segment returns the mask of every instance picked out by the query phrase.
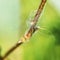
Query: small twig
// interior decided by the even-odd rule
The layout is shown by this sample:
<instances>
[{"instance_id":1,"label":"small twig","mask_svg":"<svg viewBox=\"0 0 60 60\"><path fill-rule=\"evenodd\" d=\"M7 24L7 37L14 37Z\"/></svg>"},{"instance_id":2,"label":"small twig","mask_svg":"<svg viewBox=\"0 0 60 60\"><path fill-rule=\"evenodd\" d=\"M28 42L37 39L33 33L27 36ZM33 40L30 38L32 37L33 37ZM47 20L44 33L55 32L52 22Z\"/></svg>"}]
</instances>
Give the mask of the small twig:
<instances>
[{"instance_id":1,"label":"small twig","mask_svg":"<svg viewBox=\"0 0 60 60\"><path fill-rule=\"evenodd\" d=\"M3 60L3 56L2 58L1 53L2 49L0 45L0 60Z\"/></svg>"},{"instance_id":2,"label":"small twig","mask_svg":"<svg viewBox=\"0 0 60 60\"><path fill-rule=\"evenodd\" d=\"M41 13L46 2L46 0L42 0L41 4L40 4L38 9L34 17L34 18L31 23L32 23L32 24L29 30L28 31L17 43L8 51L7 52L3 57L4 60L8 55L9 57L9 53L10 54L18 47L30 38L34 32L38 29L36 26L36 25L38 21L38 19Z\"/></svg>"},{"instance_id":3,"label":"small twig","mask_svg":"<svg viewBox=\"0 0 60 60\"><path fill-rule=\"evenodd\" d=\"M1 45L0 47L0 58L1 56Z\"/></svg>"},{"instance_id":4,"label":"small twig","mask_svg":"<svg viewBox=\"0 0 60 60\"><path fill-rule=\"evenodd\" d=\"M18 47L20 46L18 45L20 45L24 42L19 42L21 43L16 43L7 53L3 56L3 60L4 59L12 52Z\"/></svg>"}]
</instances>

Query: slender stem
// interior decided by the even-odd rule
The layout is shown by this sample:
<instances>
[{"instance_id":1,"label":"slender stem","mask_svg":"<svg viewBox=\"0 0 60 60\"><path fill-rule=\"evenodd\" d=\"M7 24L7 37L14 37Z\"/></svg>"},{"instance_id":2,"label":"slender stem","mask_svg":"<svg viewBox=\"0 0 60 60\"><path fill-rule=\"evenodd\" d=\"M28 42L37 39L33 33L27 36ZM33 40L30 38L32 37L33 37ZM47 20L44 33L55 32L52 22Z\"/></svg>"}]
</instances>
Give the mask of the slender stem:
<instances>
[{"instance_id":1,"label":"slender stem","mask_svg":"<svg viewBox=\"0 0 60 60\"><path fill-rule=\"evenodd\" d=\"M34 25L36 25L38 21L38 17L39 18L41 14L43 9L46 2L46 0L42 0L36 13L33 21L34 23L35 21Z\"/></svg>"},{"instance_id":2,"label":"slender stem","mask_svg":"<svg viewBox=\"0 0 60 60\"><path fill-rule=\"evenodd\" d=\"M7 56L8 56L18 47L22 44L28 39L29 39L36 30L36 28L37 30L36 25L38 21L38 19L41 13L46 2L46 0L42 0L40 5L39 6L39 7L35 15L33 20L32 21L33 23L28 31L17 43L10 49L9 49L3 57L4 60Z\"/></svg>"},{"instance_id":3,"label":"slender stem","mask_svg":"<svg viewBox=\"0 0 60 60\"><path fill-rule=\"evenodd\" d=\"M3 56L2 58L1 53L2 49L0 45L0 60L3 60Z\"/></svg>"},{"instance_id":4,"label":"slender stem","mask_svg":"<svg viewBox=\"0 0 60 60\"><path fill-rule=\"evenodd\" d=\"M16 43L7 53L3 56L3 60L4 59L11 53L18 47L20 46L18 45L20 45L24 42L19 42L21 43Z\"/></svg>"},{"instance_id":5,"label":"slender stem","mask_svg":"<svg viewBox=\"0 0 60 60\"><path fill-rule=\"evenodd\" d=\"M0 48L0 58L1 56L1 46Z\"/></svg>"}]
</instances>

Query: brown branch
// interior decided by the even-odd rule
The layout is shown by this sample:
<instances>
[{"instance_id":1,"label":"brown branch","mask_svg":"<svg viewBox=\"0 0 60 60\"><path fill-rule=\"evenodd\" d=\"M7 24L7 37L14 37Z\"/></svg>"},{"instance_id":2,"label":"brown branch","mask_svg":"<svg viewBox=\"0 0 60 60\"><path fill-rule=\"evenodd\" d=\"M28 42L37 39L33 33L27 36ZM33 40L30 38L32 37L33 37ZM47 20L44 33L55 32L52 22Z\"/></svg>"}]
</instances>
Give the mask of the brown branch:
<instances>
[{"instance_id":1,"label":"brown branch","mask_svg":"<svg viewBox=\"0 0 60 60\"><path fill-rule=\"evenodd\" d=\"M3 59L1 55L1 53L2 49L0 45L0 60L4 60Z\"/></svg>"},{"instance_id":2,"label":"brown branch","mask_svg":"<svg viewBox=\"0 0 60 60\"><path fill-rule=\"evenodd\" d=\"M7 53L3 56L3 60L12 52L16 49L18 48L16 47L18 47L24 42L19 42L21 43L16 43Z\"/></svg>"},{"instance_id":3,"label":"brown branch","mask_svg":"<svg viewBox=\"0 0 60 60\"><path fill-rule=\"evenodd\" d=\"M41 13L46 2L46 0L42 0L41 4L40 4L38 9L35 15L33 20L32 20L30 29L28 31L16 44L10 49L9 48L9 52L8 50L7 53L3 56L3 60L8 56L10 55L8 54L10 54L18 47L30 38L34 32L38 29L36 26L36 25L38 21L38 19Z\"/></svg>"}]
</instances>

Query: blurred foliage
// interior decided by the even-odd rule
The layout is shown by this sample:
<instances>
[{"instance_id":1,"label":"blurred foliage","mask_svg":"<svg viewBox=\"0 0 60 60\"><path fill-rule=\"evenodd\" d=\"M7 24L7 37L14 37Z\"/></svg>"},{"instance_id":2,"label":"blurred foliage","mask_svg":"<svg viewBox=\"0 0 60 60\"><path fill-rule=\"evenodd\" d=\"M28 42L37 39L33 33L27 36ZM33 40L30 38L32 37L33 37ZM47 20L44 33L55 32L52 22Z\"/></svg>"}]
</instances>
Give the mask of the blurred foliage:
<instances>
[{"instance_id":1,"label":"blurred foliage","mask_svg":"<svg viewBox=\"0 0 60 60\"><path fill-rule=\"evenodd\" d=\"M29 40L29 42L24 43L22 46L17 49L9 56L8 57L6 60L60 60L60 17L55 9L54 8L56 7L51 6L54 4L50 5L48 2L48 0L43 10L41 17L40 17L38 22L37 25L38 26L39 26L44 29L40 29L33 34L33 35ZM35 9L36 11L38 7L41 1L42 0L21 0L20 3L21 7L20 12L21 12L20 17L21 15L20 23L20 36L22 36L28 28L27 25L28 23L26 22L30 20L28 19L31 18L36 12L34 14ZM16 25L14 25L16 22L16 20L14 24L12 23L13 24L9 27L14 26L14 27L13 31L12 29L10 33L4 31L3 34L2 34L1 30L0 32L2 35L1 34L0 39L0 45L2 45L2 47L4 51L3 52L2 50L3 54L13 45L14 45L14 44L19 38L19 34L18 36L19 33L17 32L19 28L16 28L16 31L15 28ZM9 35L5 34L7 33L10 34L10 38ZM31 17L28 16L31 14ZM18 25L19 27L19 23L17 23ZM5 39L7 41L4 41L4 39ZM5 38L3 39L1 39L1 38ZM4 35L4 37L2 36L3 35ZM11 40L10 42L8 41ZM17 33L17 37L16 35ZM8 36L8 40L7 38ZM7 27L6 28L7 30Z\"/></svg>"}]
</instances>

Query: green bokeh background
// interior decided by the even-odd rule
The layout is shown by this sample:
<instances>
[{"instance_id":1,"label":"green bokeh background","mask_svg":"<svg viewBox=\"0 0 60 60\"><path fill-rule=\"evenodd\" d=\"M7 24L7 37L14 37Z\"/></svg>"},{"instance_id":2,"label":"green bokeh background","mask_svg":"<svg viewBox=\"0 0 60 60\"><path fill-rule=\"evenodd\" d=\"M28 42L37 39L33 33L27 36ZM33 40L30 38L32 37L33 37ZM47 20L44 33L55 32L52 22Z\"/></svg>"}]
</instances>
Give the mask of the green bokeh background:
<instances>
[{"instance_id":1,"label":"green bokeh background","mask_svg":"<svg viewBox=\"0 0 60 60\"><path fill-rule=\"evenodd\" d=\"M40 18L39 19L38 24L37 22L37 26L39 26L43 29L40 29L33 34L33 35L29 40L29 42L27 42L22 45L18 48L11 54L5 59L8 60L60 60L60 15L57 13L59 12L54 9L57 8L52 5L54 4L49 4L49 0L48 0L45 6ZM2 55L4 55L8 49L12 47L10 46L13 46L25 32L29 27L28 23L30 20L31 17L31 20L36 12L33 11L37 10L38 7L41 1L42 0L22 0L18 1L21 3L17 3L19 2L15 0L15 3L13 0L13 4L11 0L11 5L9 5L9 0L7 3L8 3L6 6L8 5L8 6L7 8L8 12L5 11L5 10L2 11L6 12L6 13L3 13L2 16L6 18L2 19L4 20L0 19L0 45L2 49ZM6 14L6 16L4 15L5 14ZM13 8L10 8L11 7Z\"/></svg>"}]
</instances>

